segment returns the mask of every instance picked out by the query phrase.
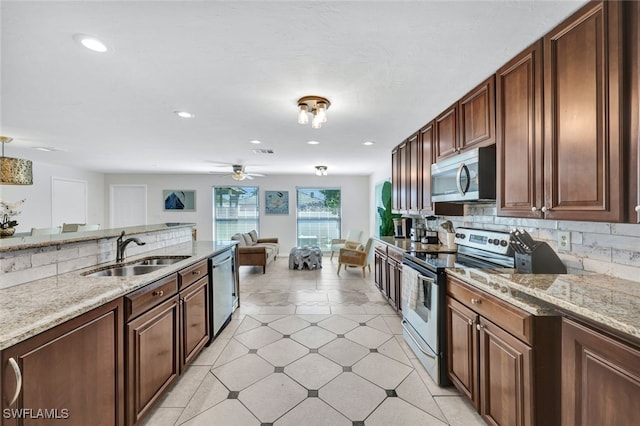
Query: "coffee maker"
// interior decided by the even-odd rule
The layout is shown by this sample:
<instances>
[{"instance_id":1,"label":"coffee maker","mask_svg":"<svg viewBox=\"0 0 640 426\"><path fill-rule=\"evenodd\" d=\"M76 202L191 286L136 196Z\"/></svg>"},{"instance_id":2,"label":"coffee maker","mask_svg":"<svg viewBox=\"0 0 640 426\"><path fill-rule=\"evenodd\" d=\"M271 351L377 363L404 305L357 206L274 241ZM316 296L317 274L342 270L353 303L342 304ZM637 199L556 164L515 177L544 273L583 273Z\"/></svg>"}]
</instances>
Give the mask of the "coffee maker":
<instances>
[{"instance_id":1,"label":"coffee maker","mask_svg":"<svg viewBox=\"0 0 640 426\"><path fill-rule=\"evenodd\" d=\"M412 218L402 217L400 218L393 218L394 224L394 238L409 238L411 230L412 224Z\"/></svg>"}]
</instances>

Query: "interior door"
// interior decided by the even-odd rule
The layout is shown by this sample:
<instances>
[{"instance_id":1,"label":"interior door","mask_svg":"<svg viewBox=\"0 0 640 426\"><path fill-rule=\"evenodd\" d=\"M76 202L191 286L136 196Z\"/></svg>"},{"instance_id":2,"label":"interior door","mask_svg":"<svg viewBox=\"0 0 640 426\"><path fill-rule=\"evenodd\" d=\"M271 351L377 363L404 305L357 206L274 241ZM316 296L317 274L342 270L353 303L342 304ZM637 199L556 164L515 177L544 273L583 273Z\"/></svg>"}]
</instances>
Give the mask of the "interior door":
<instances>
[{"instance_id":1,"label":"interior door","mask_svg":"<svg viewBox=\"0 0 640 426\"><path fill-rule=\"evenodd\" d=\"M145 225L147 224L147 185L110 185L110 228L114 228Z\"/></svg>"}]
</instances>

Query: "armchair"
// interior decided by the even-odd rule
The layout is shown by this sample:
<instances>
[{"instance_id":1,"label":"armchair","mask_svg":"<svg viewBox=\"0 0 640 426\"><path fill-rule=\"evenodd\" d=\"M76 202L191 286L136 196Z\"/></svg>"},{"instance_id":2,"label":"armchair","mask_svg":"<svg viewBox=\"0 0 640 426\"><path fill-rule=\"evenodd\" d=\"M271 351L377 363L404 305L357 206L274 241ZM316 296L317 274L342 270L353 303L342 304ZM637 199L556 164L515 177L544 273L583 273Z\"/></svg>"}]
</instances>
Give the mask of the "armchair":
<instances>
[{"instance_id":1,"label":"armchair","mask_svg":"<svg viewBox=\"0 0 640 426\"><path fill-rule=\"evenodd\" d=\"M331 239L331 246L330 261L332 259L334 252L338 252L340 249L345 247L346 241L351 241L360 242L362 235L362 231L360 230L351 229L349 230L345 239Z\"/></svg>"},{"instance_id":2,"label":"armchair","mask_svg":"<svg viewBox=\"0 0 640 426\"><path fill-rule=\"evenodd\" d=\"M369 261L369 256L373 241L370 237L364 247L360 244L356 247L351 246L349 241L346 248L340 248L338 259L339 264L337 274L339 275L342 265L349 266L354 266L362 268L363 279L366 275L365 268L368 267L371 274L371 269Z\"/></svg>"}]
</instances>

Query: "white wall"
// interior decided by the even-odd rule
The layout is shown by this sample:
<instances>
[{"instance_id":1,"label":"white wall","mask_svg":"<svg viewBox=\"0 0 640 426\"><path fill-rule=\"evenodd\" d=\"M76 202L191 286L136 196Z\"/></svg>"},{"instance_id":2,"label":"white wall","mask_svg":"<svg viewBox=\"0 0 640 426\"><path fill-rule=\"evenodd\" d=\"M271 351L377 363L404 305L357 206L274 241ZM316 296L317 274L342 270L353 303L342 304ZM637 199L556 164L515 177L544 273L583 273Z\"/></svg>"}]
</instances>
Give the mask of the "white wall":
<instances>
[{"instance_id":1,"label":"white wall","mask_svg":"<svg viewBox=\"0 0 640 426\"><path fill-rule=\"evenodd\" d=\"M389 161L385 163L387 167L383 167L375 170L373 174L370 176L369 187L369 193L371 198L370 202L369 215L369 219L370 227L369 229L370 235L378 235L378 230L375 228L377 212L377 208L375 204L376 201L374 197L375 193L375 186L387 180L391 180L391 158L389 158Z\"/></svg>"},{"instance_id":2,"label":"white wall","mask_svg":"<svg viewBox=\"0 0 640 426\"><path fill-rule=\"evenodd\" d=\"M52 223L52 177L76 180L82 180L87 182L88 201L87 212L87 223L98 223L105 227L106 223L105 209L104 174L91 172L85 170L60 166L37 162L33 162L33 185L18 186L8 185L0 185L0 200L11 202L26 198L26 202L18 209L22 213L14 219L19 223L16 229L16 233L29 232L32 227L40 228L63 225L60 223Z\"/></svg>"},{"instance_id":3,"label":"white wall","mask_svg":"<svg viewBox=\"0 0 640 426\"><path fill-rule=\"evenodd\" d=\"M246 180L239 183L247 186L258 186L260 191L260 235L266 237L272 236L280 238L281 254L288 253L289 249L296 245L296 187L335 187L342 189L342 228L343 236L350 228L363 229L365 239L369 237L371 227L370 222L371 199L370 180L368 176L339 176L331 175L323 177L312 175L272 175L250 180ZM108 198L110 184L147 184L148 223L179 222L192 222L197 224L197 240L212 240L212 187L217 186L231 186L239 184L228 176L195 175L107 174L104 181L104 192ZM196 190L196 212L164 212L162 194L163 189L175 189ZM289 191L289 215L264 215L264 192L267 190ZM108 219L108 202L106 198L104 215Z\"/></svg>"}]
</instances>

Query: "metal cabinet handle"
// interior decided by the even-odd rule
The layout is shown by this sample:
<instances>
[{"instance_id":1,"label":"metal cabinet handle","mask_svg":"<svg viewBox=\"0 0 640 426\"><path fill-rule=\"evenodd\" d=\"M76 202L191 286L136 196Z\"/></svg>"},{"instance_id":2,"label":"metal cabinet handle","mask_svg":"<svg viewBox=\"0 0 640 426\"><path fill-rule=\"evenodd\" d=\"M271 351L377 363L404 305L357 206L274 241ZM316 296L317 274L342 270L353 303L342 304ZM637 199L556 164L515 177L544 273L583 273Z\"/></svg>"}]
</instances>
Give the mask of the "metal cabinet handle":
<instances>
[{"instance_id":1,"label":"metal cabinet handle","mask_svg":"<svg viewBox=\"0 0 640 426\"><path fill-rule=\"evenodd\" d=\"M639 213L640 213L640 205L639 205L635 207L635 211Z\"/></svg>"},{"instance_id":2,"label":"metal cabinet handle","mask_svg":"<svg viewBox=\"0 0 640 426\"><path fill-rule=\"evenodd\" d=\"M163 296L164 292L161 290L159 291L155 291L151 294L154 296Z\"/></svg>"},{"instance_id":3,"label":"metal cabinet handle","mask_svg":"<svg viewBox=\"0 0 640 426\"><path fill-rule=\"evenodd\" d=\"M192 271L192 275L200 275L201 273L201 271L199 270L194 270L196 271Z\"/></svg>"},{"instance_id":4,"label":"metal cabinet handle","mask_svg":"<svg viewBox=\"0 0 640 426\"><path fill-rule=\"evenodd\" d=\"M472 326L474 323L475 322L471 319L468 319L468 324Z\"/></svg>"},{"instance_id":5,"label":"metal cabinet handle","mask_svg":"<svg viewBox=\"0 0 640 426\"><path fill-rule=\"evenodd\" d=\"M552 208L551 207L543 206L541 209L542 212L544 213L552 211Z\"/></svg>"},{"instance_id":6,"label":"metal cabinet handle","mask_svg":"<svg viewBox=\"0 0 640 426\"><path fill-rule=\"evenodd\" d=\"M19 365L12 356L8 361L14 372L16 379L16 389L14 395L10 401L9 406L13 405L16 401L21 391L22 385L22 376Z\"/></svg>"},{"instance_id":7,"label":"metal cabinet handle","mask_svg":"<svg viewBox=\"0 0 640 426\"><path fill-rule=\"evenodd\" d=\"M532 212L535 213L539 210L536 206L533 206L531 209Z\"/></svg>"},{"instance_id":8,"label":"metal cabinet handle","mask_svg":"<svg viewBox=\"0 0 640 426\"><path fill-rule=\"evenodd\" d=\"M476 324L476 329L479 331L485 328L484 327L484 326L480 324Z\"/></svg>"},{"instance_id":9,"label":"metal cabinet handle","mask_svg":"<svg viewBox=\"0 0 640 426\"><path fill-rule=\"evenodd\" d=\"M477 305L482 303L482 301L483 300L479 299L472 298L471 301L472 304Z\"/></svg>"}]
</instances>

